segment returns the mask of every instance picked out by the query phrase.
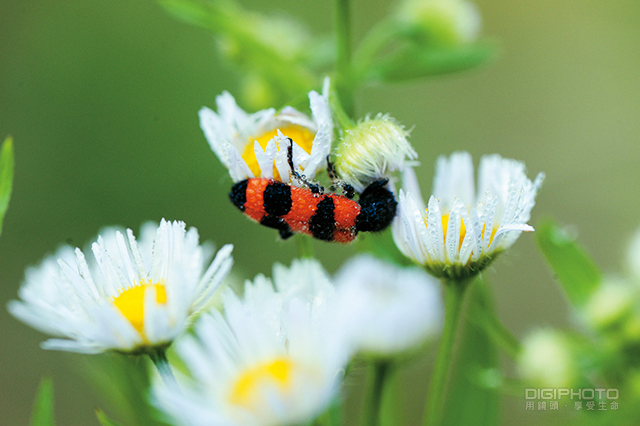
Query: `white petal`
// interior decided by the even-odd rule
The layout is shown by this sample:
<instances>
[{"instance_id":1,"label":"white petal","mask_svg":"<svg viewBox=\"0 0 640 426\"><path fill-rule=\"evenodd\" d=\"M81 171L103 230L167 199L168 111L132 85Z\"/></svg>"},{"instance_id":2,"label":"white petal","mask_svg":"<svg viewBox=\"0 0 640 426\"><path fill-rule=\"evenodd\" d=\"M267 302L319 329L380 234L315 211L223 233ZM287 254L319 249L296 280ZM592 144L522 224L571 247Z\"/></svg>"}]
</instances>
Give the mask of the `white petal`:
<instances>
[{"instance_id":1,"label":"white petal","mask_svg":"<svg viewBox=\"0 0 640 426\"><path fill-rule=\"evenodd\" d=\"M218 158L221 163L227 168L231 167L228 154L225 152L224 145L230 143L221 137L221 134L226 126L222 123L218 115L213 111L208 108L204 107L199 111L200 125L211 148Z\"/></svg>"},{"instance_id":2,"label":"white petal","mask_svg":"<svg viewBox=\"0 0 640 426\"><path fill-rule=\"evenodd\" d=\"M434 256L434 260L438 262L445 262L445 254L444 237L442 225L442 218L438 200L433 196L431 196L428 204L427 221L427 227L428 237L430 241L430 245L432 248Z\"/></svg>"},{"instance_id":3,"label":"white petal","mask_svg":"<svg viewBox=\"0 0 640 426\"><path fill-rule=\"evenodd\" d=\"M445 246L446 246L448 261L452 263L458 263L458 257L461 229L461 211L467 207L458 199L454 199L449 215L449 218L447 228L447 234Z\"/></svg>"},{"instance_id":4,"label":"white petal","mask_svg":"<svg viewBox=\"0 0 640 426\"><path fill-rule=\"evenodd\" d=\"M457 152L448 157L442 156L438 158L436 165L436 170L433 187L433 195L441 201L444 210L452 205L454 198L458 198L468 206L474 201L474 189L473 166L471 155L466 152Z\"/></svg>"},{"instance_id":5,"label":"white petal","mask_svg":"<svg viewBox=\"0 0 640 426\"><path fill-rule=\"evenodd\" d=\"M194 313L199 310L208 303L209 300L215 291L230 271L233 264L233 259L231 255L233 249L233 245L227 244L220 249L216 255L213 261L201 279L198 289L198 296L191 309Z\"/></svg>"},{"instance_id":6,"label":"white petal","mask_svg":"<svg viewBox=\"0 0 640 426\"><path fill-rule=\"evenodd\" d=\"M319 129L314 138L310 156L306 163L303 165L307 179L313 179L319 170L326 168L326 162L331 150L332 130L330 126L324 124L319 126Z\"/></svg>"},{"instance_id":7,"label":"white petal","mask_svg":"<svg viewBox=\"0 0 640 426\"><path fill-rule=\"evenodd\" d=\"M258 141L254 141L254 152L257 161L260 168L260 177L272 179L273 177L273 168L276 154L278 150L274 139L270 139L264 150L260 145Z\"/></svg>"},{"instance_id":8,"label":"white petal","mask_svg":"<svg viewBox=\"0 0 640 426\"><path fill-rule=\"evenodd\" d=\"M41 348L47 350L56 350L80 353L89 354L96 354L101 353L108 349L100 345L98 345L92 342L85 342L62 339L50 339L40 344Z\"/></svg>"},{"instance_id":9,"label":"white petal","mask_svg":"<svg viewBox=\"0 0 640 426\"><path fill-rule=\"evenodd\" d=\"M229 166L227 166L231 177L234 182L238 182L246 179L255 177L253 173L250 169L245 161L240 154L234 147L229 144L225 144L223 147L225 154L228 158Z\"/></svg>"},{"instance_id":10,"label":"white petal","mask_svg":"<svg viewBox=\"0 0 640 426\"><path fill-rule=\"evenodd\" d=\"M472 261L477 261L482 253L483 247L483 242L482 227L483 223L478 214L476 209L472 208L469 212L472 226L473 230L472 229L473 238L470 247L472 251ZM461 254L461 262L464 262L466 257Z\"/></svg>"},{"instance_id":11,"label":"white petal","mask_svg":"<svg viewBox=\"0 0 640 426\"><path fill-rule=\"evenodd\" d=\"M411 193L418 207L422 211L426 211L426 205L422 196L416 173L413 167L407 167L403 170L402 179L402 186L406 192Z\"/></svg>"},{"instance_id":12,"label":"white petal","mask_svg":"<svg viewBox=\"0 0 640 426\"><path fill-rule=\"evenodd\" d=\"M481 247L481 235L480 237L481 228L478 221L478 216L474 209L467 211L466 205L461 211L461 217L466 230L465 237L460 247L458 260L460 264L466 264L473 250L476 250Z\"/></svg>"},{"instance_id":13,"label":"white petal","mask_svg":"<svg viewBox=\"0 0 640 426\"><path fill-rule=\"evenodd\" d=\"M333 126L331 110L329 106L328 95L328 79L325 79L323 90L323 93L327 93L327 95L321 95L314 91L309 92L310 107L313 119L318 125L318 127L323 126L327 126L332 132Z\"/></svg>"}]
</instances>

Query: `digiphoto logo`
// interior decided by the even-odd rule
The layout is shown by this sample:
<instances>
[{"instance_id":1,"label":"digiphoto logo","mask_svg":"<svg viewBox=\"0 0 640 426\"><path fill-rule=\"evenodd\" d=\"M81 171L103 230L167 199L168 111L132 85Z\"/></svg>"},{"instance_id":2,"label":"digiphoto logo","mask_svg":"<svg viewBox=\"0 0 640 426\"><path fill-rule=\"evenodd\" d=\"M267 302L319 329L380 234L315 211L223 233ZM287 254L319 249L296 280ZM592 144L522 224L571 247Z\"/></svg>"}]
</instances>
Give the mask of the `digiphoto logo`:
<instances>
[{"instance_id":1,"label":"digiphoto logo","mask_svg":"<svg viewBox=\"0 0 640 426\"><path fill-rule=\"evenodd\" d=\"M525 388L525 410L550 411L559 411L561 406L566 408L571 407L575 410L597 411L616 410L619 408L619 390L614 388L581 388L577 389L561 388Z\"/></svg>"}]
</instances>

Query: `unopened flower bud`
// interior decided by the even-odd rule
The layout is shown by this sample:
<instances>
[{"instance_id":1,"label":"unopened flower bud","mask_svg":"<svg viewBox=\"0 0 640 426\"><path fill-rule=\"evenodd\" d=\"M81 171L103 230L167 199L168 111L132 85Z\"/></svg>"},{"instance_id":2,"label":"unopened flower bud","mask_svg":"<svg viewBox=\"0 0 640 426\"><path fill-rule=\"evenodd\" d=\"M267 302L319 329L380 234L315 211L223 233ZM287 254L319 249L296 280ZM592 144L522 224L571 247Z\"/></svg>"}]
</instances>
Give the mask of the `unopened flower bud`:
<instances>
[{"instance_id":1,"label":"unopened flower bud","mask_svg":"<svg viewBox=\"0 0 640 426\"><path fill-rule=\"evenodd\" d=\"M631 286L620 280L609 279L603 283L597 291L593 294L585 307L584 312L587 322L596 329L601 329L609 327L618 323L628 316L632 309L637 298L634 290Z\"/></svg>"},{"instance_id":2,"label":"unopened flower bud","mask_svg":"<svg viewBox=\"0 0 640 426\"><path fill-rule=\"evenodd\" d=\"M524 340L522 352L518 360L518 370L521 376L535 386L556 388L563 387L571 387L575 379L576 373L575 362L572 356L568 339L559 332L551 330L538 330Z\"/></svg>"},{"instance_id":3,"label":"unopened flower bud","mask_svg":"<svg viewBox=\"0 0 640 426\"><path fill-rule=\"evenodd\" d=\"M480 15L476 7L473 3L463 0L408 0L401 5L398 18L406 30L420 41L436 46L450 46L460 44L474 40L479 32L481 21Z\"/></svg>"},{"instance_id":4,"label":"unopened flower bud","mask_svg":"<svg viewBox=\"0 0 640 426\"><path fill-rule=\"evenodd\" d=\"M346 130L344 135L338 146L335 156L335 164L336 170L341 178L360 192L373 181L383 178L389 173L403 168L407 159L413 160L417 158L417 154L407 139L409 132L392 118L387 115L378 114L374 119L368 117L354 127Z\"/></svg>"}]
</instances>

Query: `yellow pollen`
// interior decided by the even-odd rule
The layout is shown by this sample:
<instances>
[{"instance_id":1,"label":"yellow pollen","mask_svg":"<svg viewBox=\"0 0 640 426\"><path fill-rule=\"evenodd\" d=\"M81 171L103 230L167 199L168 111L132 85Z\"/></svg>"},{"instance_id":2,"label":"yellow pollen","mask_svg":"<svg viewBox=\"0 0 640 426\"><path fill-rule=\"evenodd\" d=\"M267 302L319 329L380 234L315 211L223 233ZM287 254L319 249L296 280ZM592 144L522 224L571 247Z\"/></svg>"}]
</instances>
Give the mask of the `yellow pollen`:
<instances>
[{"instance_id":1,"label":"yellow pollen","mask_svg":"<svg viewBox=\"0 0 640 426\"><path fill-rule=\"evenodd\" d=\"M282 358L254 367L243 372L238 378L231 390L229 397L229 401L233 404L249 408L259 406L263 403L264 389L277 389L278 391L285 392L289 390L293 365L292 361Z\"/></svg>"},{"instance_id":2,"label":"yellow pollen","mask_svg":"<svg viewBox=\"0 0 640 426\"><path fill-rule=\"evenodd\" d=\"M158 304L165 304L167 300L165 286L162 281L159 283L153 283L149 280L141 280L139 284L131 288L124 291L118 296L114 298L113 302L116 307L127 319L138 332L144 337L144 300L146 291L153 287L156 291L156 300Z\"/></svg>"},{"instance_id":3,"label":"yellow pollen","mask_svg":"<svg viewBox=\"0 0 640 426\"><path fill-rule=\"evenodd\" d=\"M246 146L242 156L248 166L255 176L261 176L261 171L254 152L254 140L258 142L263 149L265 149L269 141L275 137L278 129L273 130L265 133L259 137L251 138L249 142ZM286 127L280 127L279 129L285 136L290 138L310 155L315 135L308 129L304 127L296 125L290 125ZM273 169L274 178L281 181L280 176L274 164Z\"/></svg>"}]
</instances>

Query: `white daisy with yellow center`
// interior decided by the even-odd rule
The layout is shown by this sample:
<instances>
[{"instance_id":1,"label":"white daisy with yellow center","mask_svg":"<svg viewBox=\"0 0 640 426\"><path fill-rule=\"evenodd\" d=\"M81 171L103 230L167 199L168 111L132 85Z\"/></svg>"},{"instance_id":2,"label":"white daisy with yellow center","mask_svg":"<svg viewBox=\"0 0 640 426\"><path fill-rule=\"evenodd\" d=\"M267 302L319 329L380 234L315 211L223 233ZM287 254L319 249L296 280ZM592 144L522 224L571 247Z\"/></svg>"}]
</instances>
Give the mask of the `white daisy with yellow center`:
<instances>
[{"instance_id":1,"label":"white daisy with yellow center","mask_svg":"<svg viewBox=\"0 0 640 426\"><path fill-rule=\"evenodd\" d=\"M224 317L216 311L202 317L196 324L194 336L187 336L177 341L174 347L189 371L190 377L180 381L181 392L157 382L153 386L154 403L171 417L173 424L194 426L218 424L252 426L307 424L325 410L337 393L344 368L348 360L348 350L341 333L336 333L331 307L333 288L326 274L318 263L312 260L295 261L291 268L277 266L274 270L274 286L269 279L259 275L252 283L247 282L242 300L229 290L224 297Z\"/></svg>"},{"instance_id":2,"label":"white daisy with yellow center","mask_svg":"<svg viewBox=\"0 0 640 426\"><path fill-rule=\"evenodd\" d=\"M392 224L393 238L401 252L426 268L434 276L455 279L463 279L474 275L488 265L497 255L511 246L521 233L535 230L527 222L537 194L545 176L541 172L533 182L527 178L524 164L514 160L504 159L497 155L483 156L480 162L477 192L474 187L473 166L470 154L458 151L449 157L440 157L437 162L433 194L425 207L413 170L406 170L404 180L404 190L400 190L397 216Z\"/></svg>"},{"instance_id":3,"label":"white daisy with yellow center","mask_svg":"<svg viewBox=\"0 0 640 426\"><path fill-rule=\"evenodd\" d=\"M289 138L293 141L293 166L308 179L313 179L317 172L326 166L326 159L330 152L333 133L333 123L328 99L329 93L329 80L325 79L322 96L313 90L309 94L311 118L292 107L287 106L278 112L272 108L249 114L240 108L233 97L226 91L216 98L217 113L206 107L202 108L199 113L201 127L212 149L224 166L228 168L232 179L236 182L255 177L269 178L302 187L303 183L291 178L288 156Z\"/></svg>"},{"instance_id":4,"label":"white daisy with yellow center","mask_svg":"<svg viewBox=\"0 0 640 426\"><path fill-rule=\"evenodd\" d=\"M55 256L44 260L39 267L27 270L25 282L19 291L20 301L10 301L8 308L14 316L37 329L64 338L48 340L42 343L42 348L87 353L98 353L110 350L132 353L140 353L170 344L185 328L194 315L206 307L214 291L229 271L232 264L231 245L224 246L210 263L212 252L211 247L199 245L197 229L193 228L186 231L184 222L168 222L163 219L159 225L145 224L139 244L129 228L125 234L113 228L106 229L92 246L95 262L87 262L83 251L66 246L60 249Z\"/></svg>"}]
</instances>

